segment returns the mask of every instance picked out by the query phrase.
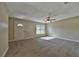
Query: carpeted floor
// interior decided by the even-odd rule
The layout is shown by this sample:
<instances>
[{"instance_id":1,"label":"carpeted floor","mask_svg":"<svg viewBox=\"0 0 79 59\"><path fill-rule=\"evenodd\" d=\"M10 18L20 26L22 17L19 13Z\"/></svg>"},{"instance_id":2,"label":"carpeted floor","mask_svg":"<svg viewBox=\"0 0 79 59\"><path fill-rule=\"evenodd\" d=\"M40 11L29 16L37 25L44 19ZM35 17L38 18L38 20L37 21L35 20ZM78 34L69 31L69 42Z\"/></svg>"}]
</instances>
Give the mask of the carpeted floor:
<instances>
[{"instance_id":1,"label":"carpeted floor","mask_svg":"<svg viewBox=\"0 0 79 59\"><path fill-rule=\"evenodd\" d=\"M10 42L9 45L9 49L6 55L6 57L77 57L78 56L79 58L79 43L78 42L74 42L70 41L57 38L54 38L50 40L46 40L38 38L34 39L31 39L19 41L14 42Z\"/></svg>"}]
</instances>

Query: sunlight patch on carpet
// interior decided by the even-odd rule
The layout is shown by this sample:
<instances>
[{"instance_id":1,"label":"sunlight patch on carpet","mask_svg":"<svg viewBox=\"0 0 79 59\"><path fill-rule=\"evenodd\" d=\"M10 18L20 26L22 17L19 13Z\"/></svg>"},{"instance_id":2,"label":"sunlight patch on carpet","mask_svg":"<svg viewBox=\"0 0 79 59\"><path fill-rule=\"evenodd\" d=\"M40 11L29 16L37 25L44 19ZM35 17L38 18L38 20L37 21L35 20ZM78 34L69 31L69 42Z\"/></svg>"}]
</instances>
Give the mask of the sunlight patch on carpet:
<instances>
[{"instance_id":1,"label":"sunlight patch on carpet","mask_svg":"<svg viewBox=\"0 0 79 59\"><path fill-rule=\"evenodd\" d=\"M55 38L57 37L41 37L40 39L46 40L50 40Z\"/></svg>"}]
</instances>

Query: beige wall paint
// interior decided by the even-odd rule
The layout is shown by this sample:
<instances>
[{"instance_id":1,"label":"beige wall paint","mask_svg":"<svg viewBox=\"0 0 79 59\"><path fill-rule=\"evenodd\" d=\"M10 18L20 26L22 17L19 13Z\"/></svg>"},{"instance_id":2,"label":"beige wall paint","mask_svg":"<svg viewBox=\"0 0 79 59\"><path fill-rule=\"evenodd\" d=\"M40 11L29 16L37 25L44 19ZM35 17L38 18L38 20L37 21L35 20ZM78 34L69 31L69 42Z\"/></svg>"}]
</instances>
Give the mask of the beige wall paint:
<instances>
[{"instance_id":1,"label":"beige wall paint","mask_svg":"<svg viewBox=\"0 0 79 59\"><path fill-rule=\"evenodd\" d=\"M8 47L8 16L6 12L5 5L4 3L0 2L0 56L2 56Z\"/></svg>"},{"instance_id":2,"label":"beige wall paint","mask_svg":"<svg viewBox=\"0 0 79 59\"><path fill-rule=\"evenodd\" d=\"M74 17L62 20L55 22L52 23L47 25L47 31L49 36L51 36L63 38L74 40L79 40L79 16L75 16L77 17Z\"/></svg>"},{"instance_id":3,"label":"beige wall paint","mask_svg":"<svg viewBox=\"0 0 79 59\"><path fill-rule=\"evenodd\" d=\"M47 35L46 34L40 35L36 35L35 30L36 30L35 26L37 25L35 24L44 24L42 23L35 22L27 20L26 20L15 18L14 17L14 21L10 21L15 23L14 24L14 42L16 40L20 40L33 38L43 36ZM23 24L23 27L22 28L18 28L17 25L18 24ZM13 41L11 38L10 41ZM10 33L13 34L13 32ZM11 24L12 24L13 23L11 23Z\"/></svg>"}]
</instances>

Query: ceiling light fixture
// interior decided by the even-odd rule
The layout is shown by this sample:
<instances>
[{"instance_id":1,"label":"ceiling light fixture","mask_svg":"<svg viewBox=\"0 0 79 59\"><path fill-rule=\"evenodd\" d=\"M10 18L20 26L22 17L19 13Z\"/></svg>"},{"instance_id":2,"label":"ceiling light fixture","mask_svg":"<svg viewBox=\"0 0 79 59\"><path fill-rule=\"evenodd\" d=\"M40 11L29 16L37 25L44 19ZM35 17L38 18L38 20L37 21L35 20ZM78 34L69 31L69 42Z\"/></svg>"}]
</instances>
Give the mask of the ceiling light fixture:
<instances>
[{"instance_id":1,"label":"ceiling light fixture","mask_svg":"<svg viewBox=\"0 0 79 59\"><path fill-rule=\"evenodd\" d=\"M51 16L51 13L49 13L45 20L46 23L50 23L54 21L55 20L57 20L53 17L55 16Z\"/></svg>"}]
</instances>

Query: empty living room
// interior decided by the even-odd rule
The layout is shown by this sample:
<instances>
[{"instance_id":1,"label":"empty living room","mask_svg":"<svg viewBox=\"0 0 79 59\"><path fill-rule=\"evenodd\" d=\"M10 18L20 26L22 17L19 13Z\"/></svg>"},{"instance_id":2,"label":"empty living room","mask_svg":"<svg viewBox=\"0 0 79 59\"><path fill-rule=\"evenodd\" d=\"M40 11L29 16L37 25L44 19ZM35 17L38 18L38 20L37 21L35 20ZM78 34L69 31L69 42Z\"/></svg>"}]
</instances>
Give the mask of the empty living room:
<instances>
[{"instance_id":1,"label":"empty living room","mask_svg":"<svg viewBox=\"0 0 79 59\"><path fill-rule=\"evenodd\" d=\"M0 2L0 57L79 57L79 2Z\"/></svg>"}]
</instances>

